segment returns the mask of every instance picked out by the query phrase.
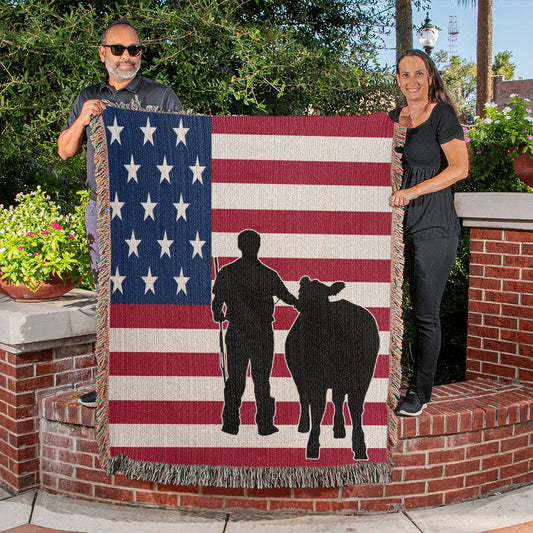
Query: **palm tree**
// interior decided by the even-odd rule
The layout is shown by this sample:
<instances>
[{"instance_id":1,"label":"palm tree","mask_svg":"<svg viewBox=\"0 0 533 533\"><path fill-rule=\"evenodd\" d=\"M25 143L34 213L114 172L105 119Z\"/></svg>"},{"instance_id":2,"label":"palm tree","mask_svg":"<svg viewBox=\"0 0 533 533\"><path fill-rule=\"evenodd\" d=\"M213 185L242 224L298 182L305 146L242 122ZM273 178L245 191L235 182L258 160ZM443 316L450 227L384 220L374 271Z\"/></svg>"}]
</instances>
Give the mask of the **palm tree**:
<instances>
[{"instance_id":1,"label":"palm tree","mask_svg":"<svg viewBox=\"0 0 533 533\"><path fill-rule=\"evenodd\" d=\"M493 29L492 14L493 0L457 0L460 5L477 5L477 43L476 47L477 69L476 111L477 116L483 116L485 111L484 106L491 101L492 89L492 41Z\"/></svg>"},{"instance_id":2,"label":"palm tree","mask_svg":"<svg viewBox=\"0 0 533 533\"><path fill-rule=\"evenodd\" d=\"M395 7L396 11L395 15L396 23L396 57L398 58L402 52L413 48L412 10L411 0L395 0Z\"/></svg>"}]
</instances>

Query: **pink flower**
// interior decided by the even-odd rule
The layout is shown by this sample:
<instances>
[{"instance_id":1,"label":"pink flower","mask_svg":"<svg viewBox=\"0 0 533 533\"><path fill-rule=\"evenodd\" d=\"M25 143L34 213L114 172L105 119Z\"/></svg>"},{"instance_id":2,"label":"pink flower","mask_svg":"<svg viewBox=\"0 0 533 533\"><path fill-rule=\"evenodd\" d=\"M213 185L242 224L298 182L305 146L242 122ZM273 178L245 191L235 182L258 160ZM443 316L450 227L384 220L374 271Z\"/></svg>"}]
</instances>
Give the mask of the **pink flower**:
<instances>
[{"instance_id":1,"label":"pink flower","mask_svg":"<svg viewBox=\"0 0 533 533\"><path fill-rule=\"evenodd\" d=\"M62 226L56 223L51 223L49 226L53 228L54 230L58 231L62 230Z\"/></svg>"},{"instance_id":2,"label":"pink flower","mask_svg":"<svg viewBox=\"0 0 533 533\"><path fill-rule=\"evenodd\" d=\"M30 237L34 235L34 232L30 231L31 232L27 232L25 236L28 237Z\"/></svg>"},{"instance_id":3,"label":"pink flower","mask_svg":"<svg viewBox=\"0 0 533 533\"><path fill-rule=\"evenodd\" d=\"M533 136L532 135L528 135L527 139L530 140L532 140L533 138Z\"/></svg>"},{"instance_id":4,"label":"pink flower","mask_svg":"<svg viewBox=\"0 0 533 533\"><path fill-rule=\"evenodd\" d=\"M20 251L21 251L25 248L23 246L19 246L16 248Z\"/></svg>"},{"instance_id":5,"label":"pink flower","mask_svg":"<svg viewBox=\"0 0 533 533\"><path fill-rule=\"evenodd\" d=\"M526 112L530 113L533 111L529 108L526 108Z\"/></svg>"},{"instance_id":6,"label":"pink flower","mask_svg":"<svg viewBox=\"0 0 533 533\"><path fill-rule=\"evenodd\" d=\"M465 142L467 143L471 142L471 138L467 136L465 136Z\"/></svg>"},{"instance_id":7,"label":"pink flower","mask_svg":"<svg viewBox=\"0 0 533 533\"><path fill-rule=\"evenodd\" d=\"M36 256L40 254L38 252L34 252L33 255Z\"/></svg>"},{"instance_id":8,"label":"pink flower","mask_svg":"<svg viewBox=\"0 0 533 533\"><path fill-rule=\"evenodd\" d=\"M475 153L477 154L481 154L482 153L481 150L479 150Z\"/></svg>"},{"instance_id":9,"label":"pink flower","mask_svg":"<svg viewBox=\"0 0 533 533\"><path fill-rule=\"evenodd\" d=\"M75 236L72 234L69 235L65 238L69 239L73 239Z\"/></svg>"},{"instance_id":10,"label":"pink flower","mask_svg":"<svg viewBox=\"0 0 533 533\"><path fill-rule=\"evenodd\" d=\"M43 230L40 232L44 235L47 235L51 233L47 230Z\"/></svg>"}]
</instances>

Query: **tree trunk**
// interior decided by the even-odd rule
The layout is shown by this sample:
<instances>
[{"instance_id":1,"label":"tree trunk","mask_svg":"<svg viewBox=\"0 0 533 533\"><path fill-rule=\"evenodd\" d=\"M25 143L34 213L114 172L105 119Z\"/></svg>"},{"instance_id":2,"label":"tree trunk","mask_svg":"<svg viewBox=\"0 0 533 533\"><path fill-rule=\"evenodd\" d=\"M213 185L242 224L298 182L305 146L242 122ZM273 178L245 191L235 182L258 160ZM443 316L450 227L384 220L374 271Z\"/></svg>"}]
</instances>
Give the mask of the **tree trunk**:
<instances>
[{"instance_id":1,"label":"tree trunk","mask_svg":"<svg viewBox=\"0 0 533 533\"><path fill-rule=\"evenodd\" d=\"M476 107L476 114L481 117L485 115L485 104L491 102L492 90L492 36L493 32L492 13L492 8L493 0L478 0L477 35L477 84Z\"/></svg>"},{"instance_id":2,"label":"tree trunk","mask_svg":"<svg viewBox=\"0 0 533 533\"><path fill-rule=\"evenodd\" d=\"M405 51L413 48L412 12L412 7L411 0L395 0L396 10L396 57L398 58L401 53Z\"/></svg>"}]
</instances>

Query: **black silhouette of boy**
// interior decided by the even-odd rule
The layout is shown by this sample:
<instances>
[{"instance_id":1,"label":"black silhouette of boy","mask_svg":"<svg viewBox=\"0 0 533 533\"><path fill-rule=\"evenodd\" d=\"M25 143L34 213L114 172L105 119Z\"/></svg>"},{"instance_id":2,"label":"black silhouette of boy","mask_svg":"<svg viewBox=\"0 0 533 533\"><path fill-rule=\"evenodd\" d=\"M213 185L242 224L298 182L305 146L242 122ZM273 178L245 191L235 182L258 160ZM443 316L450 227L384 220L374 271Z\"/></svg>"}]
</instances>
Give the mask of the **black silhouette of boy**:
<instances>
[{"instance_id":1,"label":"black silhouette of boy","mask_svg":"<svg viewBox=\"0 0 533 533\"><path fill-rule=\"evenodd\" d=\"M217 322L229 321L225 339L227 354L227 377L224 393L224 406L222 414L222 431L235 435L239 432L241 399L245 389L247 368L250 362L256 402L256 421L259 435L269 435L279 431L273 422L275 411L275 399L271 397L269 380L274 356L273 316L274 308L274 296L295 307L298 300L288 290L277 273L263 264L257 257L260 246L260 235L252 230L243 230L238 237L238 246L243 256L222 268L218 274L213 287L214 298L212 304L213 319ZM226 307L226 314L222 313L224 303Z\"/></svg>"}]
</instances>

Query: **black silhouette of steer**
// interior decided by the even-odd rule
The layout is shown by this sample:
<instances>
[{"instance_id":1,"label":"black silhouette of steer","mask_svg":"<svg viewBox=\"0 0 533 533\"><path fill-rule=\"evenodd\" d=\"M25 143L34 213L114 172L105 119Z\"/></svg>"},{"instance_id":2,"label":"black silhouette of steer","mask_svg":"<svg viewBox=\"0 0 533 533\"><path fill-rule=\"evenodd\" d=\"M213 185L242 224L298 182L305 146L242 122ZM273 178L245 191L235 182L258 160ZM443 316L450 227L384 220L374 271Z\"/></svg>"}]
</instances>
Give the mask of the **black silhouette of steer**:
<instances>
[{"instance_id":1,"label":"black silhouette of steer","mask_svg":"<svg viewBox=\"0 0 533 533\"><path fill-rule=\"evenodd\" d=\"M362 418L364 399L373 375L379 347L379 335L376 322L372 314L365 309L345 300L330 302L328 297L338 294L346 285L338 281L329 286L304 276L300 281L298 308L300 313L293 325L286 340L285 355L287 364L298 389L301 410L298 431L306 433L310 428L306 457L312 459L319 459L320 441L320 426L325 410L327 389L332 389L332 398L335 409L333 430L335 438L344 438L346 434L343 407L346 394L353 428L352 445L355 459L367 459L366 448L362 426ZM311 428L310 423L309 411L311 415Z\"/></svg>"}]
</instances>

